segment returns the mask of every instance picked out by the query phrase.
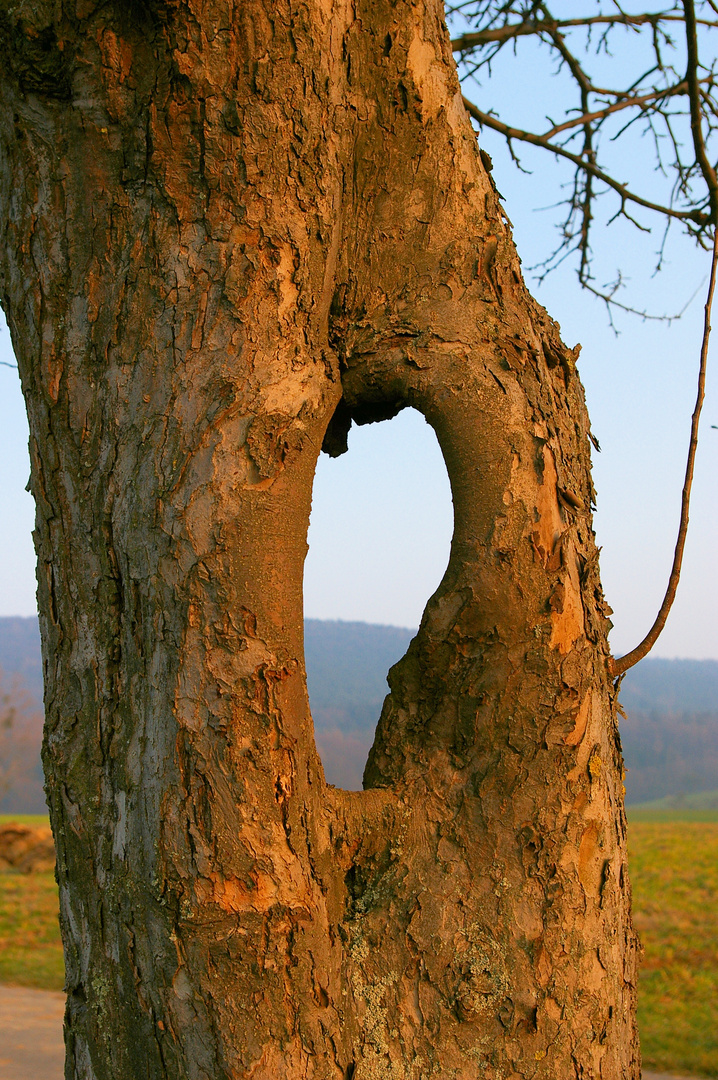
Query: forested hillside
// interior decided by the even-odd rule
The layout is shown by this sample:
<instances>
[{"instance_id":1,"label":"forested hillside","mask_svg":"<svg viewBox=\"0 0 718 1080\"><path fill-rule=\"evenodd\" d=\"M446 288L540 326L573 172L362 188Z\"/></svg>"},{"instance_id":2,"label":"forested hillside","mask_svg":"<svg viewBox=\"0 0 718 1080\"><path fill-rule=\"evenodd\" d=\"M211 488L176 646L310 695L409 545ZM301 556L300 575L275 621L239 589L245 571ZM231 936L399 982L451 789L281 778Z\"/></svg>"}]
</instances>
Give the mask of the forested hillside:
<instances>
[{"instance_id":1,"label":"forested hillside","mask_svg":"<svg viewBox=\"0 0 718 1080\"><path fill-rule=\"evenodd\" d=\"M668 660L646 658L628 673L622 685L621 702L626 715L621 721L620 730L628 772L626 782L628 802L637 802L718 788L718 661Z\"/></svg>"},{"instance_id":2,"label":"forested hillside","mask_svg":"<svg viewBox=\"0 0 718 1080\"><path fill-rule=\"evenodd\" d=\"M310 699L317 743L328 779L336 785L351 789L361 789L364 764L373 739L374 731L388 687L386 679L388 669L402 657L414 633L406 629L349 622L323 621L307 619L305 623L305 655Z\"/></svg>"},{"instance_id":3,"label":"forested hillside","mask_svg":"<svg viewBox=\"0 0 718 1080\"><path fill-rule=\"evenodd\" d=\"M42 673L39 630L37 618L0 618L0 812L23 813L44 812L45 808L40 760L40 748L42 736Z\"/></svg>"},{"instance_id":4,"label":"forested hillside","mask_svg":"<svg viewBox=\"0 0 718 1080\"><path fill-rule=\"evenodd\" d=\"M621 702L627 717L621 720L621 734L627 768L627 799L629 804L688 793L718 789L718 661L647 659L628 673L622 685ZM309 689L317 740L329 781L341 787L360 788L363 767L387 688L386 677L389 668L403 655L414 632L396 627L307 619L305 625L305 648ZM8 676L16 673L39 703L41 699L41 666L36 619L0 618L0 669L5 672L4 685L9 686ZM0 810L35 812L41 799L39 784L33 783L0 801ZM37 755L37 724L32 720Z\"/></svg>"},{"instance_id":5,"label":"forested hillside","mask_svg":"<svg viewBox=\"0 0 718 1080\"><path fill-rule=\"evenodd\" d=\"M42 669L39 626L37 618L7 617L0 617L0 670L7 675L16 675L21 678L27 691L39 705L42 701Z\"/></svg>"}]
</instances>

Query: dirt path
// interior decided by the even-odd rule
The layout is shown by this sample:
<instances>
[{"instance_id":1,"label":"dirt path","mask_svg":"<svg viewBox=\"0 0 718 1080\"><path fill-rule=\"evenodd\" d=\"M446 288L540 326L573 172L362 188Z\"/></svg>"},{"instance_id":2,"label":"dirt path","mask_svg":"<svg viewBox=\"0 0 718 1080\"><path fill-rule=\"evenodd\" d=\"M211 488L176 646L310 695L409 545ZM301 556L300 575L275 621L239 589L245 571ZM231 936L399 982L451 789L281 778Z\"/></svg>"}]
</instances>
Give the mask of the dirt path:
<instances>
[{"instance_id":1,"label":"dirt path","mask_svg":"<svg viewBox=\"0 0 718 1080\"><path fill-rule=\"evenodd\" d=\"M653 1072L644 1070L642 1073L642 1080L692 1080L692 1078L683 1076L681 1077L671 1073L659 1072Z\"/></svg>"},{"instance_id":2,"label":"dirt path","mask_svg":"<svg viewBox=\"0 0 718 1080\"><path fill-rule=\"evenodd\" d=\"M692 1078L683 1076L683 1077L676 1076L675 1074L662 1072L653 1072L644 1070L642 1073L642 1080L690 1080Z\"/></svg>"},{"instance_id":3,"label":"dirt path","mask_svg":"<svg viewBox=\"0 0 718 1080\"><path fill-rule=\"evenodd\" d=\"M0 985L0 1080L61 1080L63 1074L64 1052L62 1032L62 1023L64 1010L64 994L38 990Z\"/></svg>"},{"instance_id":4,"label":"dirt path","mask_svg":"<svg viewBox=\"0 0 718 1080\"><path fill-rule=\"evenodd\" d=\"M59 993L0 985L0 1080L61 1080L63 1074L64 1052L62 1032L62 1022L64 1010L64 995ZM690 1080L672 1074L643 1071L643 1080Z\"/></svg>"}]
</instances>

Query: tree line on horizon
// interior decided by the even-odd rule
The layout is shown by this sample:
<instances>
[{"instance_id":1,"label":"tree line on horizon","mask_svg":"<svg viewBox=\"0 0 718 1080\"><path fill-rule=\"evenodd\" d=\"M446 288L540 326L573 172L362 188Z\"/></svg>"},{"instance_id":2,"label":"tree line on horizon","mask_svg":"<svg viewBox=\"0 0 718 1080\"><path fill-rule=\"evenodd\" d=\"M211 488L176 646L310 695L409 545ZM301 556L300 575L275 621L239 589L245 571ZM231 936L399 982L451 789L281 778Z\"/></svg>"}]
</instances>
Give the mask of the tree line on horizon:
<instances>
[{"instance_id":1,"label":"tree line on horizon","mask_svg":"<svg viewBox=\"0 0 718 1080\"><path fill-rule=\"evenodd\" d=\"M621 690L622 709L621 736L627 768L626 783L628 804L718 789L718 661L647 659L627 676ZM360 789L363 770L387 689L387 670L404 654L415 632L407 628L330 620L306 619L305 624L305 649L309 691L317 743L329 782L351 790ZM0 618L0 813L43 813L45 808L39 752L42 736L42 672L37 619Z\"/></svg>"}]
</instances>

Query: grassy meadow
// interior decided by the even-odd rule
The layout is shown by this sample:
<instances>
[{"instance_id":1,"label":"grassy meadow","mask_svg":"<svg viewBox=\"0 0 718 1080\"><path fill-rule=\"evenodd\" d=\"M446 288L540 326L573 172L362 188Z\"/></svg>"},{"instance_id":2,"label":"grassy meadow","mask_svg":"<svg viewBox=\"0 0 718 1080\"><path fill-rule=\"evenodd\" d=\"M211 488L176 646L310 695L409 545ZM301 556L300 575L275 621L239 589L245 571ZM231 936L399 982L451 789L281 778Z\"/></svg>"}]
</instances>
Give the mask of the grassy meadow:
<instances>
[{"instance_id":1,"label":"grassy meadow","mask_svg":"<svg viewBox=\"0 0 718 1080\"><path fill-rule=\"evenodd\" d=\"M668 820L665 809L652 813L642 808L632 815L629 807L629 866L634 896L634 916L644 949L639 978L638 1017L644 1067L689 1075L718 1077L718 811L685 810L680 820Z\"/></svg>"},{"instance_id":2,"label":"grassy meadow","mask_svg":"<svg viewBox=\"0 0 718 1080\"><path fill-rule=\"evenodd\" d=\"M0 873L0 983L12 984L61 991L64 978L63 954L59 936L57 888L53 872L30 874Z\"/></svg>"},{"instance_id":3,"label":"grassy meadow","mask_svg":"<svg viewBox=\"0 0 718 1080\"><path fill-rule=\"evenodd\" d=\"M62 990L64 970L62 947L59 939L57 886L52 872L26 874L0 873L0 983L19 985L44 989ZM0 815L0 824L12 822L34 826L48 825L46 816L17 815Z\"/></svg>"},{"instance_id":4,"label":"grassy meadow","mask_svg":"<svg viewBox=\"0 0 718 1080\"><path fill-rule=\"evenodd\" d=\"M639 1021L644 1067L689 1076L718 1077L718 792L711 797L696 797L675 805L675 800L629 807L629 852L635 919L644 948L639 985ZM51 989L62 988L63 966L57 924L57 890L52 873L28 875L5 873L0 874L0 982ZM24 818L28 824L42 823L42 818Z\"/></svg>"},{"instance_id":5,"label":"grassy meadow","mask_svg":"<svg viewBox=\"0 0 718 1080\"><path fill-rule=\"evenodd\" d=\"M30 825L36 827L49 826L49 818L45 815L23 814L0 814L0 824L15 823Z\"/></svg>"}]
</instances>

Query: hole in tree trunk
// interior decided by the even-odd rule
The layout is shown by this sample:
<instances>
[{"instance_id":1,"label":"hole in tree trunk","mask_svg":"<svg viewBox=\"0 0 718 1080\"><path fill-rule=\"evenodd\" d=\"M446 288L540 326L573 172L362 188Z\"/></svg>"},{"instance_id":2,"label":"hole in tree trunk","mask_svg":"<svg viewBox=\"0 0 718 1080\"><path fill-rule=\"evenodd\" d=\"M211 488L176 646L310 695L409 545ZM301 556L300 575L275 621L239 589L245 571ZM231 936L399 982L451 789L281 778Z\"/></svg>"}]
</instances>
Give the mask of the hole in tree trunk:
<instances>
[{"instance_id":1,"label":"hole in tree trunk","mask_svg":"<svg viewBox=\"0 0 718 1080\"><path fill-rule=\"evenodd\" d=\"M387 670L403 656L418 626L425 603L438 586L448 562L454 514L447 471L434 431L416 410L407 408L392 420L350 429L348 452L335 460L321 454L316 472L304 580L305 612L305 655L309 694L318 748L328 783L352 790L361 789L364 766L387 689Z\"/></svg>"}]
</instances>

